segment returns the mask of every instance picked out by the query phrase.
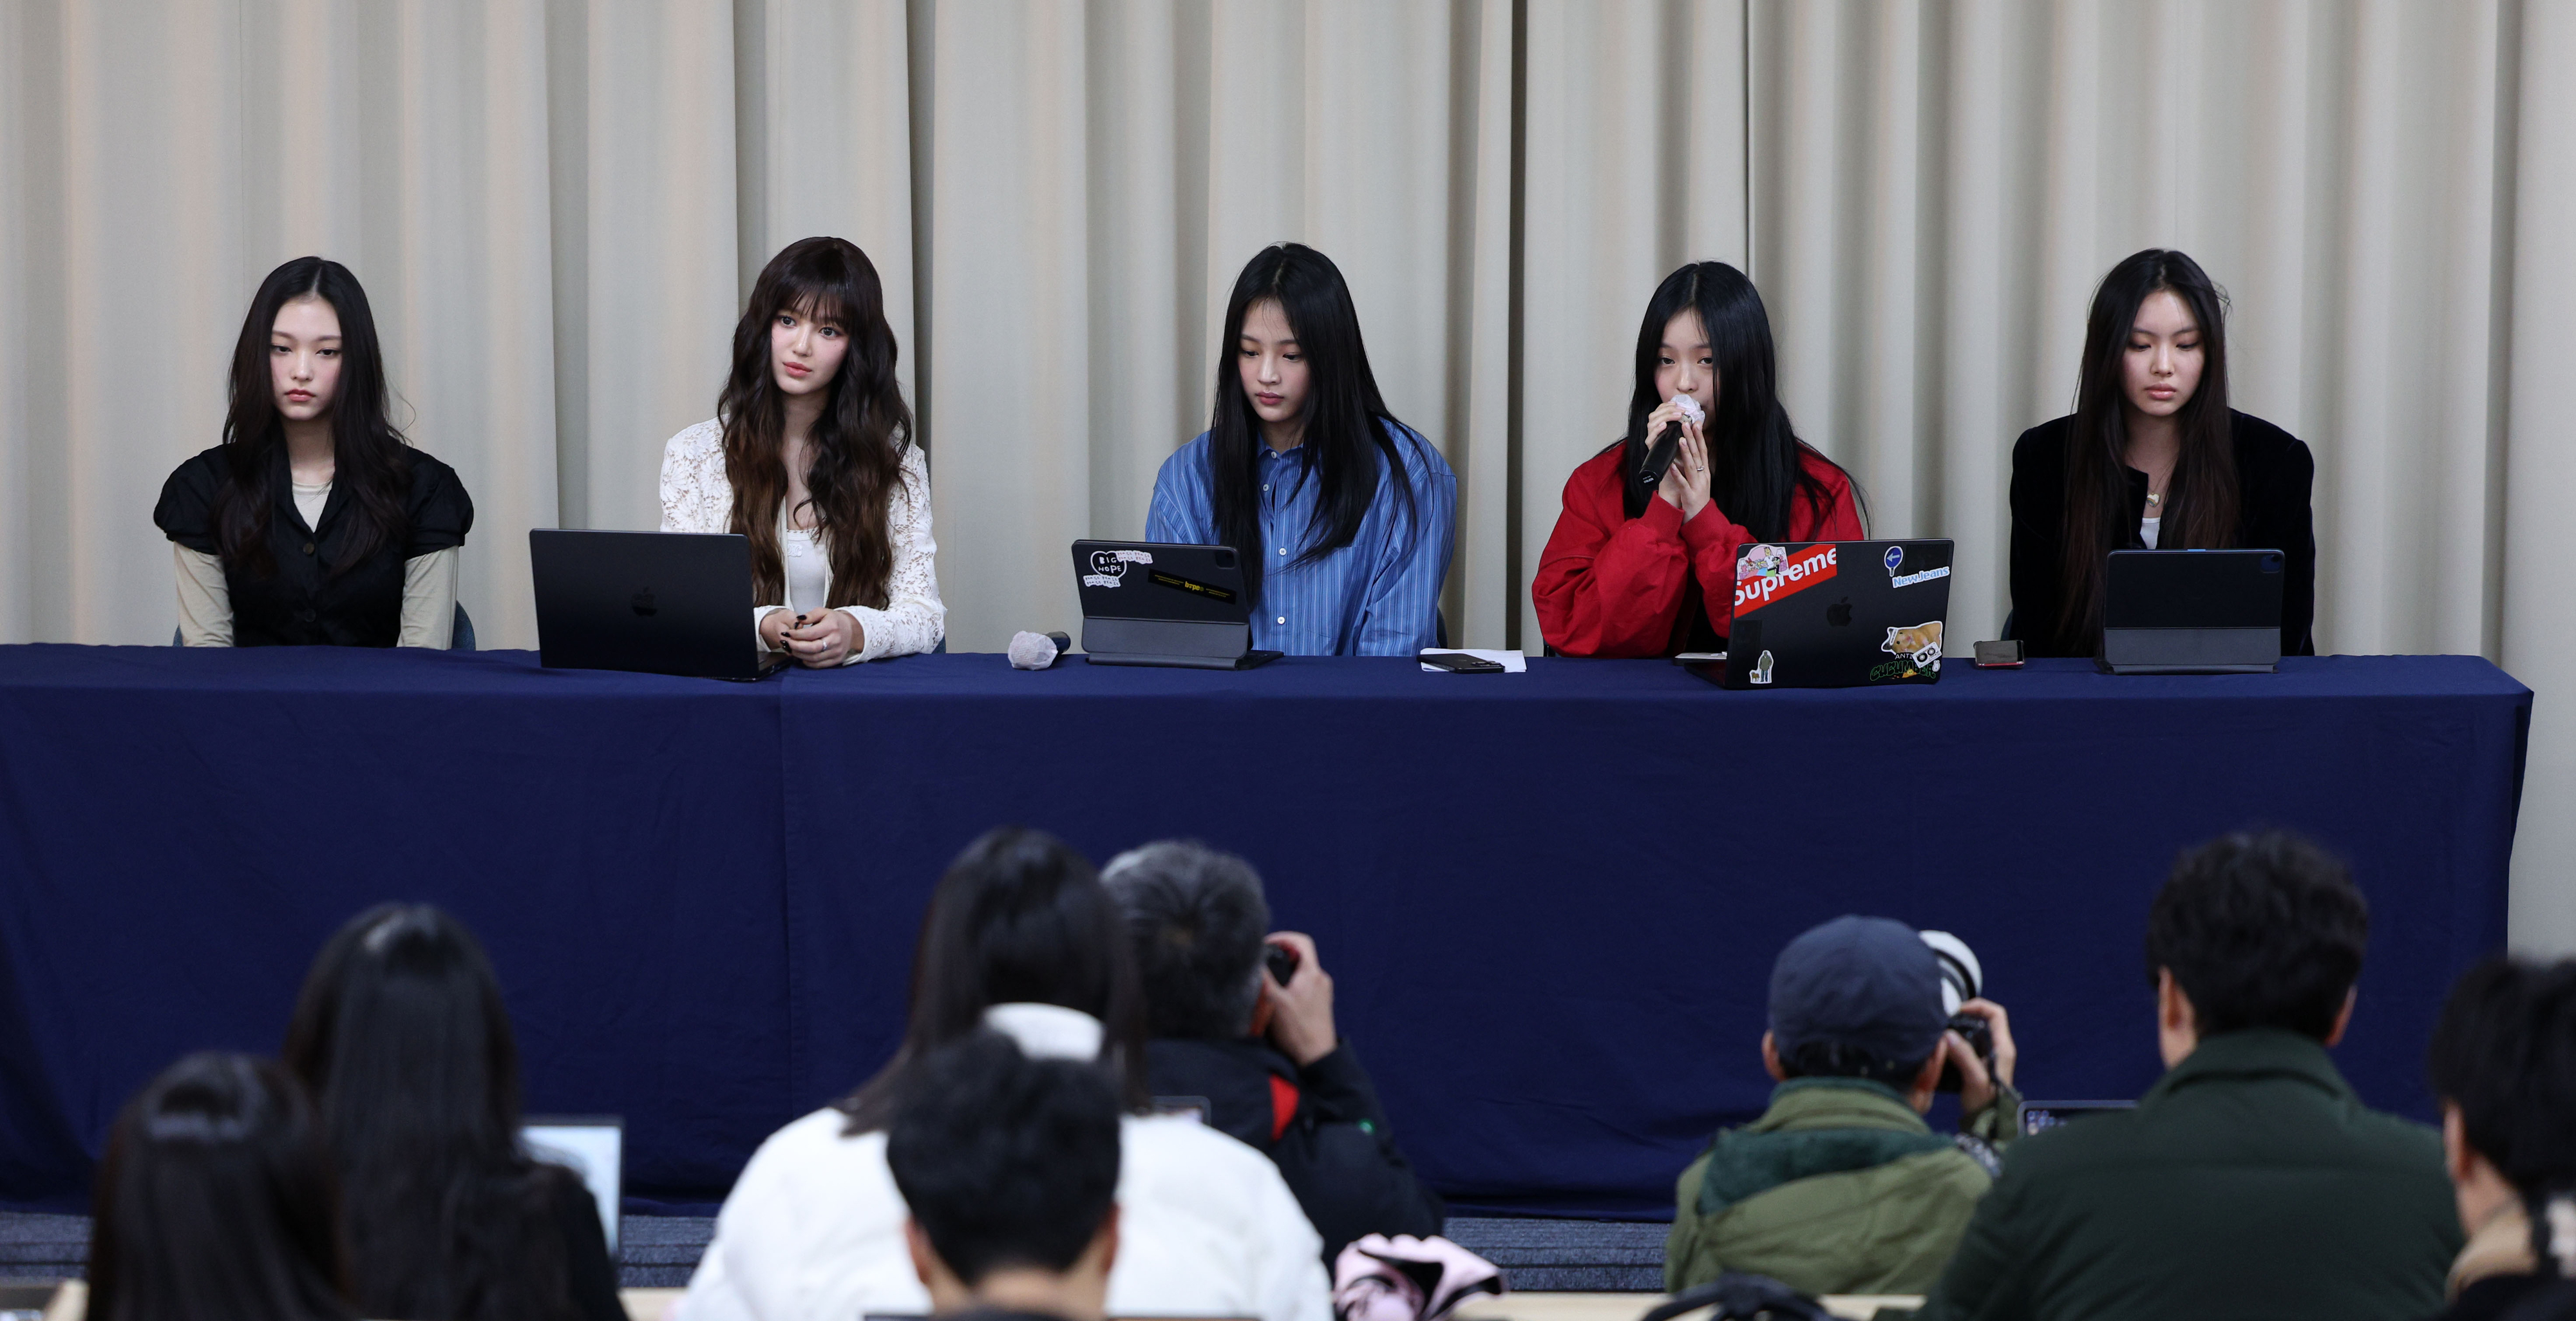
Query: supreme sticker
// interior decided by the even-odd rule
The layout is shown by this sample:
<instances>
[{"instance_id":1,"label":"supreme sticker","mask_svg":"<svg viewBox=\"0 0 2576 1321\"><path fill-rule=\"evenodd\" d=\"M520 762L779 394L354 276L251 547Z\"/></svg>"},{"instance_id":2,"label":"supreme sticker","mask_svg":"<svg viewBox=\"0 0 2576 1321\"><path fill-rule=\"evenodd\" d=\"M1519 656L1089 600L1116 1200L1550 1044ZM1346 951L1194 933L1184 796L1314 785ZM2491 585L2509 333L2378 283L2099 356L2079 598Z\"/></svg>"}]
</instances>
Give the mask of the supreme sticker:
<instances>
[{"instance_id":1,"label":"supreme sticker","mask_svg":"<svg viewBox=\"0 0 2576 1321\"><path fill-rule=\"evenodd\" d=\"M1152 583L1221 602L1231 602L1236 599L1237 593L1231 590L1185 578L1162 570L1150 570L1147 576Z\"/></svg>"},{"instance_id":2,"label":"supreme sticker","mask_svg":"<svg viewBox=\"0 0 2576 1321\"><path fill-rule=\"evenodd\" d=\"M1785 556L1774 570L1751 576L1744 575L1740 570L1735 592L1735 613L1740 615L1760 609L1836 576L1837 568L1837 547L1832 544L1822 544Z\"/></svg>"}]
</instances>

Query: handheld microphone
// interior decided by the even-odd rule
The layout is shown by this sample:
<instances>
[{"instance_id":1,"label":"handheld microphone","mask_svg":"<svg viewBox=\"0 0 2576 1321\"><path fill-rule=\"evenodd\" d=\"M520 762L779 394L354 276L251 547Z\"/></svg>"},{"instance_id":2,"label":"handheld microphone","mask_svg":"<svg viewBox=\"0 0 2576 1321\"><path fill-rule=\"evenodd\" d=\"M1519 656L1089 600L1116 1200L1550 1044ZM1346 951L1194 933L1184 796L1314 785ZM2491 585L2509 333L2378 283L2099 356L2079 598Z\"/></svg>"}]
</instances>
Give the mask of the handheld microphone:
<instances>
[{"instance_id":1,"label":"handheld microphone","mask_svg":"<svg viewBox=\"0 0 2576 1321\"><path fill-rule=\"evenodd\" d=\"M1013 668L1036 670L1052 668L1073 643L1067 634L1060 632L1041 634L1023 631L1014 635L1008 649L1008 657Z\"/></svg>"},{"instance_id":2,"label":"handheld microphone","mask_svg":"<svg viewBox=\"0 0 2576 1321\"><path fill-rule=\"evenodd\" d=\"M1639 467L1638 476L1641 485L1650 492L1660 483L1678 452L1678 443L1682 433L1682 422L1676 421L1667 425L1654 441ZM1688 422L1697 423L1704 421L1704 415L1695 397L1683 393L1672 399Z\"/></svg>"}]
</instances>

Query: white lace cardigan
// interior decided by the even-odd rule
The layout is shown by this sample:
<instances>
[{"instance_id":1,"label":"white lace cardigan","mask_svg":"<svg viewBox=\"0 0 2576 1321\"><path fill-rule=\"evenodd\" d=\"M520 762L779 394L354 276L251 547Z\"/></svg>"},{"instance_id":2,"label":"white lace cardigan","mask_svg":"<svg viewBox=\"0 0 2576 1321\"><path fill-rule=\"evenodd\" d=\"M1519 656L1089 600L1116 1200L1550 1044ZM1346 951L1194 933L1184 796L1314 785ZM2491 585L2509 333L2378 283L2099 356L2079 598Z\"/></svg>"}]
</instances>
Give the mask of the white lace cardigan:
<instances>
[{"instance_id":1,"label":"white lace cardigan","mask_svg":"<svg viewBox=\"0 0 2576 1321\"><path fill-rule=\"evenodd\" d=\"M888 497L888 519L892 558L885 608L842 606L864 629L864 644L844 664L932 651L944 636L944 608L938 593L926 468L919 445L907 445L902 456L900 487ZM728 532L733 495L725 469L721 424L712 418L683 430L668 441L660 474L661 531L692 533ZM785 606L754 606L755 636L762 617ZM783 535L787 516L782 504L779 519Z\"/></svg>"}]
</instances>

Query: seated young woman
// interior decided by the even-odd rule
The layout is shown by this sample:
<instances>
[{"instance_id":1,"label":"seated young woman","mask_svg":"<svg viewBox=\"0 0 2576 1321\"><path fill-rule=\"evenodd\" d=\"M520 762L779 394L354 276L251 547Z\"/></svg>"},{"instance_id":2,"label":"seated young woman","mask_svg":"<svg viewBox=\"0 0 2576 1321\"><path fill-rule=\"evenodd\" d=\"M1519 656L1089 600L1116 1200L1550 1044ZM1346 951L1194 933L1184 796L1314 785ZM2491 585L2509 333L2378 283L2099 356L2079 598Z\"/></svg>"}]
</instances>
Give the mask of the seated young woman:
<instances>
[{"instance_id":1,"label":"seated young woman","mask_svg":"<svg viewBox=\"0 0 2576 1321\"><path fill-rule=\"evenodd\" d=\"M2090 309L2075 413L2024 431L2014 446L2010 491L2012 628L2030 656L2092 656L2100 641L2107 556L2117 549L2275 548L2283 553L2282 654L2312 655L2315 559L2311 503L2314 463L2306 445L2269 422L2229 408L2222 294L2195 261L2179 251L2148 249L2121 261L2103 280Z\"/></svg>"},{"instance_id":2,"label":"seated young woman","mask_svg":"<svg viewBox=\"0 0 2576 1321\"><path fill-rule=\"evenodd\" d=\"M110 1128L93 1195L86 1315L92 1321L158 1321L182 1317L255 1317L273 1321L349 1321L360 1314L343 1294L345 1252L332 1214L334 1187L321 1133L301 1088L274 1064L245 1055L209 1052L188 1056L164 1071L130 1101Z\"/></svg>"},{"instance_id":3,"label":"seated young woman","mask_svg":"<svg viewBox=\"0 0 2576 1321\"><path fill-rule=\"evenodd\" d=\"M1564 487L1562 511L1541 558L1531 591L1545 641L1564 656L1649 657L1723 649L1730 628L1738 549L1749 543L1855 540L1865 535L1858 500L1849 474L1799 438L1776 395L1774 345L1764 306L1750 279L1726 263L1700 262L1677 269L1658 286L1641 321L1626 435L1575 469ZM1640 467L1657 435L1674 422L1682 428L1675 459L1651 490L1640 481ZM1679 399L1694 399L1705 421L1688 421Z\"/></svg>"},{"instance_id":4,"label":"seated young woman","mask_svg":"<svg viewBox=\"0 0 2576 1321\"><path fill-rule=\"evenodd\" d=\"M494 1321L625 1321L597 1199L570 1169L532 1159L520 1145L520 1076L514 1034L493 968L470 931L434 906L385 904L354 917L319 952L298 997L280 1054L311 1095L330 1149L354 1300L364 1316Z\"/></svg>"},{"instance_id":5,"label":"seated young woman","mask_svg":"<svg viewBox=\"0 0 2576 1321\"><path fill-rule=\"evenodd\" d=\"M1011 1038L1031 1057L1093 1061L1111 1074L1124 1101L1117 1252L1108 1279L1108 1315L1256 1318L1260 1321L1330 1321L1333 1312L1318 1237L1272 1162L1251 1148L1189 1116L1148 1114L1145 1012L1122 913L1082 856L1044 833L1005 827L970 844L936 885L921 929L906 1037L882 1073L849 1096L788 1125L762 1143L730 1192L680 1310L686 1321L850 1321L869 1314L921 1315L932 1306L907 1245L907 1210L886 1160L887 1132L928 1056L987 1027Z\"/></svg>"},{"instance_id":6,"label":"seated young woman","mask_svg":"<svg viewBox=\"0 0 2576 1321\"><path fill-rule=\"evenodd\" d=\"M1457 479L1433 444L1390 414L1371 372L1350 294L1338 268L1319 251L1284 242L1265 249L1246 265L1231 293L1220 344L1212 426L1164 461L1151 496L1145 540L1152 542L1231 546L1236 550L1252 605L1252 647L1299 655L1409 655L1438 644L1440 594L1452 553Z\"/></svg>"},{"instance_id":7,"label":"seated young woman","mask_svg":"<svg viewBox=\"0 0 2576 1321\"><path fill-rule=\"evenodd\" d=\"M814 236L787 246L761 272L734 335L731 368L714 417L668 440L659 483L663 532L743 534L750 543L754 589L753 623L760 646L816 668L932 651L942 639L945 612L938 593L927 468L895 373L899 348L884 315L882 284L868 256L844 239Z\"/></svg>"},{"instance_id":8,"label":"seated young woman","mask_svg":"<svg viewBox=\"0 0 2576 1321\"><path fill-rule=\"evenodd\" d=\"M366 295L352 274L338 262L308 255L269 272L254 298L233 353L223 442L182 463L166 480L153 520L175 546L181 642L189 646L324 645L448 647L453 637L458 553L473 520L472 504L453 469L409 445L390 419L382 353Z\"/></svg>"}]
</instances>

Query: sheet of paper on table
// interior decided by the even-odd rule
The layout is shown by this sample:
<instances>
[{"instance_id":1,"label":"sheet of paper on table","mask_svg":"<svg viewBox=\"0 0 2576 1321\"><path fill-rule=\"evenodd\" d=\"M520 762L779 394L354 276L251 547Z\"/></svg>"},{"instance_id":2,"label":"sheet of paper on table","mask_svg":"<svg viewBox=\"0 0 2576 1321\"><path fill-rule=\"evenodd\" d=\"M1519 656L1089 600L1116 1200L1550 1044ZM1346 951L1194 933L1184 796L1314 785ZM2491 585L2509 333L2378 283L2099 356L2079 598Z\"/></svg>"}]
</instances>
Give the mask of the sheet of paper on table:
<instances>
[{"instance_id":1,"label":"sheet of paper on table","mask_svg":"<svg viewBox=\"0 0 2576 1321\"><path fill-rule=\"evenodd\" d=\"M1507 673L1526 673L1526 658L1524 652L1508 650L1444 648L1422 648L1423 654L1462 654L1502 664ZM1438 672L1436 667L1424 663L1420 668L1428 672Z\"/></svg>"}]
</instances>

